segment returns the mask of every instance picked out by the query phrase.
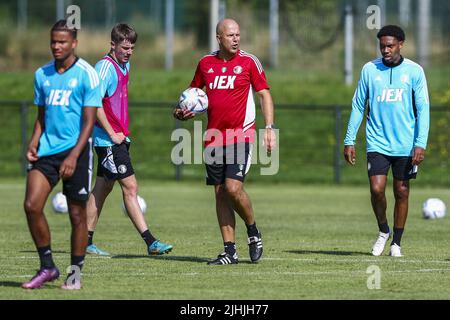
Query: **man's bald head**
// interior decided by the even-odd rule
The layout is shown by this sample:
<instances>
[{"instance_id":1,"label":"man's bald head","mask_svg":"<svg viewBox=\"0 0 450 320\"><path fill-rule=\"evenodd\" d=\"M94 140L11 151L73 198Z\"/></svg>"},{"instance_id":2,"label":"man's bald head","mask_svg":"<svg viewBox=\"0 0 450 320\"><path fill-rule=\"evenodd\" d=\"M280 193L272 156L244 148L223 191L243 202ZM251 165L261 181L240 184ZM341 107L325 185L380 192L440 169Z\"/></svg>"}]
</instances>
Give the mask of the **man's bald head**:
<instances>
[{"instance_id":1,"label":"man's bald head","mask_svg":"<svg viewBox=\"0 0 450 320\"><path fill-rule=\"evenodd\" d=\"M231 19L223 19L217 24L216 29L216 38L218 42L219 48L219 57L222 59L228 60L232 58L236 54L239 49L240 41L240 33L239 26L235 20Z\"/></svg>"},{"instance_id":2,"label":"man's bald head","mask_svg":"<svg viewBox=\"0 0 450 320\"><path fill-rule=\"evenodd\" d=\"M239 30L239 26L238 24L235 20L226 18L228 19L223 19L220 21L218 23L216 27L216 35L220 35L222 34L229 28L237 27Z\"/></svg>"}]
</instances>

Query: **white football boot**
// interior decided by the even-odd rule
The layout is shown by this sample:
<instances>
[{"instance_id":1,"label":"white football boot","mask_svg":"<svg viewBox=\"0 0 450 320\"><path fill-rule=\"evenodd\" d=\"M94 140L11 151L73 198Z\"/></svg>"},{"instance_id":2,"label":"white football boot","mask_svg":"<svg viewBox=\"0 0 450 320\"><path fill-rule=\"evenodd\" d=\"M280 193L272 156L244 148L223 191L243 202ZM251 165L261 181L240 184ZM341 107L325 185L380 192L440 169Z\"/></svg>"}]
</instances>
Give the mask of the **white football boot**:
<instances>
[{"instance_id":1,"label":"white football boot","mask_svg":"<svg viewBox=\"0 0 450 320\"><path fill-rule=\"evenodd\" d=\"M377 239L373 246L372 251L372 255L375 256L379 256L383 253L386 243L390 237L390 233L384 233L380 231Z\"/></svg>"},{"instance_id":2,"label":"white football boot","mask_svg":"<svg viewBox=\"0 0 450 320\"><path fill-rule=\"evenodd\" d=\"M395 257L402 257L401 251L401 247L394 243L394 244L391 245L390 250L390 256Z\"/></svg>"}]
</instances>

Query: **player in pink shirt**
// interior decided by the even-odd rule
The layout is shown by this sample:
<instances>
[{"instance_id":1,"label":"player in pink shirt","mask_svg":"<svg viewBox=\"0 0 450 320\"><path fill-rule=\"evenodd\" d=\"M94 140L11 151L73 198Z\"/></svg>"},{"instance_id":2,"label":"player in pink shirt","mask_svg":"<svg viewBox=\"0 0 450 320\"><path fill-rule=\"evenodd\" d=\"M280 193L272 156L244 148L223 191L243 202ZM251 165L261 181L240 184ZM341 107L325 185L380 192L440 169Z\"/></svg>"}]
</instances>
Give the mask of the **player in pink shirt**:
<instances>
[{"instance_id":1,"label":"player in pink shirt","mask_svg":"<svg viewBox=\"0 0 450 320\"><path fill-rule=\"evenodd\" d=\"M254 214L250 199L243 187L245 177L248 172L251 162L252 145L255 140L255 106L253 95L254 90L259 97L266 126L263 143L269 153L275 147L276 139L274 130L274 113L273 103L264 71L258 59L254 56L240 49L240 32L238 23L231 19L224 19L217 24L216 31L216 36L219 46L219 50L203 57L199 62L190 87L204 88L208 96L209 103L208 112L208 124L205 139L205 157L208 185L213 185L215 189L216 209L219 224L224 244L224 252L208 264L215 265L234 264L238 263L235 241L235 210L246 223L250 258L252 262L257 262L261 257L263 250L261 233L256 226ZM180 120L186 120L194 117L194 113L180 109L175 109L174 116Z\"/></svg>"},{"instance_id":2,"label":"player in pink shirt","mask_svg":"<svg viewBox=\"0 0 450 320\"><path fill-rule=\"evenodd\" d=\"M129 150L131 143L129 128L128 101L128 89L130 61L137 39L137 34L133 28L127 24L119 23L111 31L111 51L99 61L95 66L100 79L100 89L103 107L98 110L97 115L98 122L95 126L93 132L95 149L98 157L97 177L94 188L88 200L87 209L88 241L86 252L91 254L104 255L109 255L109 253L97 247L93 242L94 232L105 201L107 197L113 189L115 182L118 181L122 190L123 202L130 219L144 241L150 255L158 255L169 253L173 246L162 242L156 238L150 231L138 202L138 184L132 164Z\"/></svg>"}]
</instances>

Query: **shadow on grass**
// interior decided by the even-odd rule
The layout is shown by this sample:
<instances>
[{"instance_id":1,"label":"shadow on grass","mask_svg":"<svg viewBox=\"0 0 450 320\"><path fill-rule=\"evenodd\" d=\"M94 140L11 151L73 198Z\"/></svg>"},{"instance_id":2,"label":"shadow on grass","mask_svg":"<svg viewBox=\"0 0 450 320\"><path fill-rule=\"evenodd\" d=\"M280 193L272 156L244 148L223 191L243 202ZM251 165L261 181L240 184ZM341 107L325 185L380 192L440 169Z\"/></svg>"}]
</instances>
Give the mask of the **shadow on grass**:
<instances>
[{"instance_id":1,"label":"shadow on grass","mask_svg":"<svg viewBox=\"0 0 450 320\"><path fill-rule=\"evenodd\" d=\"M351 251L342 251L322 250L289 250L284 252L299 254L324 254L328 255L349 256L353 256L357 255L362 256L372 256L371 254L367 252Z\"/></svg>"},{"instance_id":2,"label":"shadow on grass","mask_svg":"<svg viewBox=\"0 0 450 320\"><path fill-rule=\"evenodd\" d=\"M165 260L174 261L185 261L190 262L205 263L211 260L209 259L199 257L189 256L156 256L134 255L130 255L126 254L124 255L117 255L110 257L113 259L145 259Z\"/></svg>"},{"instance_id":3,"label":"shadow on grass","mask_svg":"<svg viewBox=\"0 0 450 320\"><path fill-rule=\"evenodd\" d=\"M70 252L66 251L53 251L52 249L52 254L70 254ZM35 250L23 250L18 252L25 253L36 253L37 255L37 251Z\"/></svg>"},{"instance_id":4,"label":"shadow on grass","mask_svg":"<svg viewBox=\"0 0 450 320\"><path fill-rule=\"evenodd\" d=\"M0 287L21 287L22 283L21 282L11 281L0 281Z\"/></svg>"},{"instance_id":5,"label":"shadow on grass","mask_svg":"<svg viewBox=\"0 0 450 320\"><path fill-rule=\"evenodd\" d=\"M152 259L156 260L177 261L191 262L202 263L206 263L212 260L213 259L207 258L188 256L167 256L169 255L161 256L156 256L134 255L116 255L111 257L111 258L116 259ZM239 260L239 264L255 264L248 260Z\"/></svg>"}]
</instances>

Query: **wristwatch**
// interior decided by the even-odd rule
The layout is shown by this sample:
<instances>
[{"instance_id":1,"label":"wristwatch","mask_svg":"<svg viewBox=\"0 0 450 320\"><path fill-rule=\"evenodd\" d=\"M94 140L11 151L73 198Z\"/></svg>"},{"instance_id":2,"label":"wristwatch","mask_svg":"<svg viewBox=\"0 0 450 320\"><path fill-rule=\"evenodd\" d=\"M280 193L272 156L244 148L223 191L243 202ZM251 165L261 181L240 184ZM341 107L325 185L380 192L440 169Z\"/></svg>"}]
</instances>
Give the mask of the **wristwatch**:
<instances>
[{"instance_id":1,"label":"wristwatch","mask_svg":"<svg viewBox=\"0 0 450 320\"><path fill-rule=\"evenodd\" d=\"M269 124L271 125L267 125L266 124L265 129L276 129L276 126L273 124Z\"/></svg>"}]
</instances>

